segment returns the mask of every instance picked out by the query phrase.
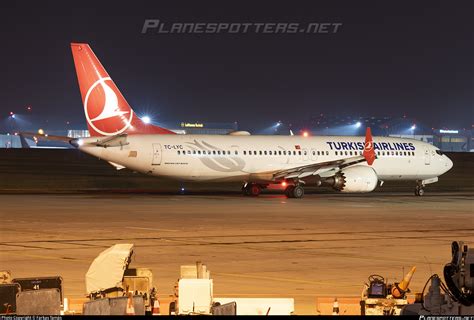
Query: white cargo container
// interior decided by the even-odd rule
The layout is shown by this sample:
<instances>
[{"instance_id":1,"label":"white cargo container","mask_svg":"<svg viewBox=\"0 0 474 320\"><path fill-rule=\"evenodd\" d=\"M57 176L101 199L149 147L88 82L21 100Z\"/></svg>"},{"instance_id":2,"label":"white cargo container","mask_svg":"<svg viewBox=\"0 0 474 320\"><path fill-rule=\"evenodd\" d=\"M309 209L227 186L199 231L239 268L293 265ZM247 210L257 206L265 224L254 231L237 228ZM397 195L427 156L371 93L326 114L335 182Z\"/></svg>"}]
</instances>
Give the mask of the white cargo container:
<instances>
[{"instance_id":1,"label":"white cargo container","mask_svg":"<svg viewBox=\"0 0 474 320\"><path fill-rule=\"evenodd\" d=\"M237 315L268 315L288 315L292 315L294 312L294 298L225 298L219 298L217 297L213 299L213 303L219 302L220 304L224 304L232 302L236 302Z\"/></svg>"},{"instance_id":2,"label":"white cargo container","mask_svg":"<svg viewBox=\"0 0 474 320\"><path fill-rule=\"evenodd\" d=\"M213 283L212 279L180 279L178 285L178 314L183 315L196 313L199 314L210 314L210 310L212 302L213 290Z\"/></svg>"}]
</instances>

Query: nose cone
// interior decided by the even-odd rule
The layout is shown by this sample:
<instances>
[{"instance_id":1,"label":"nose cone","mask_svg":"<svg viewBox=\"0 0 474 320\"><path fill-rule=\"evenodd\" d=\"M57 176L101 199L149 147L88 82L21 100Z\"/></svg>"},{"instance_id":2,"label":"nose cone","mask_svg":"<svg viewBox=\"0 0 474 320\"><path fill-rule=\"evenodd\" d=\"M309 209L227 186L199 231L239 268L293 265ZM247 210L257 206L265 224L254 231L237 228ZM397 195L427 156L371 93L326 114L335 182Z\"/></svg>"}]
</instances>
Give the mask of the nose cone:
<instances>
[{"instance_id":1,"label":"nose cone","mask_svg":"<svg viewBox=\"0 0 474 320\"><path fill-rule=\"evenodd\" d=\"M453 163L451 159L450 160L447 156L443 156L445 157L445 171L443 172L447 172L448 171L453 167Z\"/></svg>"}]
</instances>

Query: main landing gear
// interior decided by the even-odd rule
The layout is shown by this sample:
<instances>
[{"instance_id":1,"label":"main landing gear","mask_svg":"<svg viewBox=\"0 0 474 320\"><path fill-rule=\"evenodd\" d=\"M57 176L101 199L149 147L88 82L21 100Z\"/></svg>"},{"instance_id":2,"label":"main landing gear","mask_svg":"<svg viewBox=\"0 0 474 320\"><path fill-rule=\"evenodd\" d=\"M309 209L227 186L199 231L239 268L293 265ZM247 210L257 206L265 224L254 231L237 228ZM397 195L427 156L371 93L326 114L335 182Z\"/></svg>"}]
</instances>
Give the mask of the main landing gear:
<instances>
[{"instance_id":1,"label":"main landing gear","mask_svg":"<svg viewBox=\"0 0 474 320\"><path fill-rule=\"evenodd\" d=\"M262 188L260 185L252 183L246 183L242 188L242 190L243 194L247 196L251 196L255 197L260 195Z\"/></svg>"},{"instance_id":2,"label":"main landing gear","mask_svg":"<svg viewBox=\"0 0 474 320\"><path fill-rule=\"evenodd\" d=\"M285 190L285 195L289 198L302 198L304 195L304 188L299 184L295 184L297 185L289 185Z\"/></svg>"},{"instance_id":3,"label":"main landing gear","mask_svg":"<svg viewBox=\"0 0 474 320\"><path fill-rule=\"evenodd\" d=\"M266 188L267 185L263 185L254 183L247 183L243 185L242 190L243 195L248 196L256 197L260 195L262 189ZM292 184L287 186L285 190L285 195L289 198L302 198L304 195L304 189L302 185L303 184L297 183L296 184Z\"/></svg>"}]
</instances>

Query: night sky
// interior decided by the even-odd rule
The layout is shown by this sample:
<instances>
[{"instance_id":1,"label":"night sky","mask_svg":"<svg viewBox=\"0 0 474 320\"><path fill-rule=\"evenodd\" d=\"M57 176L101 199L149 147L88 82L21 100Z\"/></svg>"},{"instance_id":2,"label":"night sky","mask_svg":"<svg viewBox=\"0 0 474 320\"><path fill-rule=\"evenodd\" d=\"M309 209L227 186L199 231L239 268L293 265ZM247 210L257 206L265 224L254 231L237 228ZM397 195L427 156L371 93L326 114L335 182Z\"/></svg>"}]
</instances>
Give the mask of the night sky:
<instances>
[{"instance_id":1,"label":"night sky","mask_svg":"<svg viewBox=\"0 0 474 320\"><path fill-rule=\"evenodd\" d=\"M4 1L0 4L1 34L0 120L7 118L10 111L26 115L26 106L32 106L31 116L24 117L36 122L48 120L52 128L63 128L67 120L72 128L86 128L83 109L70 48L70 42L88 42L133 108L139 113L149 113L157 122L190 121L229 122L238 121L241 129L265 127L277 121L304 125L310 117L321 113L368 116L397 116L406 115L436 127L471 127L473 121L474 9L472 1L307 1L268 2L218 1L126 1L121 5L116 1L30 1ZM140 33L146 18L158 19L168 24L175 22L295 22L303 24L313 22L343 23L335 34L166 34Z\"/></svg>"}]
</instances>

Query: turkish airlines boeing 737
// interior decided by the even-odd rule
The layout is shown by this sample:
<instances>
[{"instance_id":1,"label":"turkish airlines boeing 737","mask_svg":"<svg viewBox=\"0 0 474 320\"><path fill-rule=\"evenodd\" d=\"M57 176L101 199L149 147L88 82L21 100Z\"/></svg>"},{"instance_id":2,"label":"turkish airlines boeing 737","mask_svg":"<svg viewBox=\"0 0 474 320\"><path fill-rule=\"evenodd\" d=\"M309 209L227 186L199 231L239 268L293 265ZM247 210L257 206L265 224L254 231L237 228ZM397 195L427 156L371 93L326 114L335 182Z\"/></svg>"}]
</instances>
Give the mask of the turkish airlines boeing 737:
<instances>
[{"instance_id":1,"label":"turkish airlines boeing 737","mask_svg":"<svg viewBox=\"0 0 474 320\"><path fill-rule=\"evenodd\" d=\"M286 186L285 193L290 198L303 198L305 185L329 186L340 192L372 192L379 183L391 180L409 180L416 181L415 195L424 195L424 185L438 181L438 177L449 170L453 165L450 159L434 146L417 140L385 137L372 137L368 127L365 137L333 136L304 137L298 136L208 135L179 135L167 129L145 123L138 118L89 46L83 43L72 43L71 47L88 126L91 137L71 140L72 144L82 151L107 161L118 169L126 168L149 175L166 177L183 181L238 181L243 183L243 191L245 195L257 196L265 188L271 184Z\"/></svg>"}]
</instances>

